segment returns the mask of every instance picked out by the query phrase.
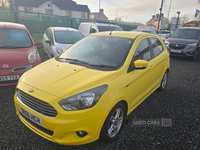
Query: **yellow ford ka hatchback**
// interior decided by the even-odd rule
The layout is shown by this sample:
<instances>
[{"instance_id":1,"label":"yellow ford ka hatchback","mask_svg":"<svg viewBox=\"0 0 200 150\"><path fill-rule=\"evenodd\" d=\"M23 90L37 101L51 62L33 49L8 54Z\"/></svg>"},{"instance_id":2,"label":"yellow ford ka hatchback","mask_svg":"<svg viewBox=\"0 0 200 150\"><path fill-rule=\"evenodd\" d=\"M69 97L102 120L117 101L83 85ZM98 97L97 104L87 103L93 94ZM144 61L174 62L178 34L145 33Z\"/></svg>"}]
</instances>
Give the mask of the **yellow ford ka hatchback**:
<instances>
[{"instance_id":1,"label":"yellow ford ka hatchback","mask_svg":"<svg viewBox=\"0 0 200 150\"><path fill-rule=\"evenodd\" d=\"M122 128L126 116L130 114L135 108L153 92L158 89L164 90L166 86L169 69L169 54L162 40L159 36L147 33L137 32L130 32L115 31L111 32L101 32L90 35L82 39L58 56L47 61L25 73L20 79L16 89L16 93L14 97L15 102L16 112L22 122L33 131L43 137L49 140L60 144L73 145L77 145L89 143L98 139L105 141L112 141L117 138Z\"/></svg>"}]
</instances>

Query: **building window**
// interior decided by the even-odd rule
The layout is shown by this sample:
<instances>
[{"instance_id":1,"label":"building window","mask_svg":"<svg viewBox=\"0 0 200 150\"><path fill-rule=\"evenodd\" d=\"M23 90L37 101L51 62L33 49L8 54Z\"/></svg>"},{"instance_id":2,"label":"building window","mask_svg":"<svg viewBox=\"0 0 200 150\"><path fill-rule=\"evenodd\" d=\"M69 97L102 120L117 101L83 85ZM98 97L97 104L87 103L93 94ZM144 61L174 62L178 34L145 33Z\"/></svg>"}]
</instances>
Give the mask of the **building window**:
<instances>
[{"instance_id":1,"label":"building window","mask_svg":"<svg viewBox=\"0 0 200 150\"><path fill-rule=\"evenodd\" d=\"M71 17L72 17L72 11L70 10L66 10L66 16Z\"/></svg>"},{"instance_id":2,"label":"building window","mask_svg":"<svg viewBox=\"0 0 200 150\"><path fill-rule=\"evenodd\" d=\"M51 9L45 9L45 14L51 14ZM52 10L52 14L55 14L53 12L53 8Z\"/></svg>"},{"instance_id":3,"label":"building window","mask_svg":"<svg viewBox=\"0 0 200 150\"><path fill-rule=\"evenodd\" d=\"M81 12L81 18L86 18L86 12Z\"/></svg>"},{"instance_id":4,"label":"building window","mask_svg":"<svg viewBox=\"0 0 200 150\"><path fill-rule=\"evenodd\" d=\"M24 6L24 11L27 12L33 12L33 8L31 7Z\"/></svg>"},{"instance_id":5,"label":"building window","mask_svg":"<svg viewBox=\"0 0 200 150\"><path fill-rule=\"evenodd\" d=\"M94 19L94 14L92 14L91 13L90 18Z\"/></svg>"}]
</instances>

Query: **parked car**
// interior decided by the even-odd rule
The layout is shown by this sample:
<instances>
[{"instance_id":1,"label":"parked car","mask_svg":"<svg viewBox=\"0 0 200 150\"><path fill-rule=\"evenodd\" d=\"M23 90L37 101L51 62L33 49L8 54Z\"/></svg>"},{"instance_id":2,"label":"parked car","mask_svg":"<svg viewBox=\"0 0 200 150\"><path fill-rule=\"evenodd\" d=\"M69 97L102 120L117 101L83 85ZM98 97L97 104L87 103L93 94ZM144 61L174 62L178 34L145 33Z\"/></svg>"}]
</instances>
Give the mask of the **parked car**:
<instances>
[{"instance_id":1,"label":"parked car","mask_svg":"<svg viewBox=\"0 0 200 150\"><path fill-rule=\"evenodd\" d=\"M136 31L139 32L144 32L153 34L157 35L156 29L154 27L150 26L138 26L136 29L130 30L134 32Z\"/></svg>"},{"instance_id":2,"label":"parked car","mask_svg":"<svg viewBox=\"0 0 200 150\"><path fill-rule=\"evenodd\" d=\"M112 24L104 23L88 22L82 22L79 26L78 30L85 36L89 35L89 34L98 32L111 31L123 31L123 30L120 26Z\"/></svg>"},{"instance_id":3,"label":"parked car","mask_svg":"<svg viewBox=\"0 0 200 150\"><path fill-rule=\"evenodd\" d=\"M57 56L63 52L63 50L67 49L68 48L72 45L79 40L84 37L82 33L81 33L77 30L72 28L60 27L49 27L45 32L43 36L43 40L42 41L44 49L44 52L50 57L48 58L52 58L56 56Z\"/></svg>"},{"instance_id":4,"label":"parked car","mask_svg":"<svg viewBox=\"0 0 200 150\"><path fill-rule=\"evenodd\" d=\"M149 33L153 34L158 35L154 27L150 26L139 26L135 29L130 31L135 32L142 32ZM165 38L161 37L163 41L164 42L165 42Z\"/></svg>"},{"instance_id":5,"label":"parked car","mask_svg":"<svg viewBox=\"0 0 200 150\"><path fill-rule=\"evenodd\" d=\"M155 31L149 30L136 29L130 31L137 32L144 32L153 34L157 35L157 33Z\"/></svg>"},{"instance_id":6,"label":"parked car","mask_svg":"<svg viewBox=\"0 0 200 150\"><path fill-rule=\"evenodd\" d=\"M120 133L124 123L125 117L131 113L134 109L152 93L157 89L164 90L166 86L168 77L170 59L169 54L161 38L153 34L137 32L111 31L113 32L104 32L92 34L84 38L73 45L56 58L53 58L31 70L21 77L16 89L16 93L14 97L16 112L23 123L34 132L47 139L60 144L75 145L85 144L100 139L107 142L115 140Z\"/></svg>"},{"instance_id":7,"label":"parked car","mask_svg":"<svg viewBox=\"0 0 200 150\"><path fill-rule=\"evenodd\" d=\"M15 85L17 84L18 80L23 73L41 63L41 60L39 54L35 45L39 45L43 43L40 41L37 41L34 45L32 38L27 29L24 25L20 24L5 22L0 22L0 86Z\"/></svg>"},{"instance_id":8,"label":"parked car","mask_svg":"<svg viewBox=\"0 0 200 150\"><path fill-rule=\"evenodd\" d=\"M196 59L198 54L199 54L200 40L200 28L196 27L182 27L177 29L173 32L173 33L170 38L168 38L165 42L166 46L171 53L171 57L172 56L186 57L191 58L195 60Z\"/></svg>"},{"instance_id":9,"label":"parked car","mask_svg":"<svg viewBox=\"0 0 200 150\"><path fill-rule=\"evenodd\" d=\"M158 35L162 38L166 39L171 36L172 32L173 31L165 30L159 30L158 33Z\"/></svg>"},{"instance_id":10,"label":"parked car","mask_svg":"<svg viewBox=\"0 0 200 150\"><path fill-rule=\"evenodd\" d=\"M139 26L134 30L139 31L150 33L158 35L157 34L155 27L149 26ZM132 31L134 31L133 29Z\"/></svg>"}]
</instances>

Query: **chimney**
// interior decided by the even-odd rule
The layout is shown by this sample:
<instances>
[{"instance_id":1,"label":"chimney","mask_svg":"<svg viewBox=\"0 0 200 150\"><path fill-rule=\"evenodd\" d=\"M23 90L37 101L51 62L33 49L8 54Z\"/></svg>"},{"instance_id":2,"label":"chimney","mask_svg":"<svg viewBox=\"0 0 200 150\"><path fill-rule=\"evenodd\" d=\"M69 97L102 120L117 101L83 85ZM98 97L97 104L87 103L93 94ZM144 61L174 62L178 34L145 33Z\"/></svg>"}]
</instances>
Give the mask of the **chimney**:
<instances>
[{"instance_id":1,"label":"chimney","mask_svg":"<svg viewBox=\"0 0 200 150\"><path fill-rule=\"evenodd\" d=\"M165 13L161 13L161 18L163 18L164 14Z\"/></svg>"},{"instance_id":2,"label":"chimney","mask_svg":"<svg viewBox=\"0 0 200 150\"><path fill-rule=\"evenodd\" d=\"M155 15L152 15L152 19L156 18L155 17Z\"/></svg>"},{"instance_id":3,"label":"chimney","mask_svg":"<svg viewBox=\"0 0 200 150\"><path fill-rule=\"evenodd\" d=\"M156 18L159 18L159 14L156 14Z\"/></svg>"},{"instance_id":4,"label":"chimney","mask_svg":"<svg viewBox=\"0 0 200 150\"><path fill-rule=\"evenodd\" d=\"M102 13L104 13L104 9L100 9L100 13L104 14Z\"/></svg>"}]
</instances>

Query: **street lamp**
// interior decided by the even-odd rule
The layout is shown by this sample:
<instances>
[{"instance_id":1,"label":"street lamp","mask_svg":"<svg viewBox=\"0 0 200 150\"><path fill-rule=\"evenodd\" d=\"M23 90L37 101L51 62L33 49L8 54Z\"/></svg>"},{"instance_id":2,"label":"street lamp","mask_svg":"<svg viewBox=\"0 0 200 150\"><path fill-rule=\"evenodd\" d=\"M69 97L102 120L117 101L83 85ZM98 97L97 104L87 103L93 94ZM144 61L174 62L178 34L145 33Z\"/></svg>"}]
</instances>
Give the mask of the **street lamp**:
<instances>
[{"instance_id":1,"label":"street lamp","mask_svg":"<svg viewBox=\"0 0 200 150\"><path fill-rule=\"evenodd\" d=\"M176 28L177 30L179 20L179 16L181 12L179 11L177 11L178 16L176 24Z\"/></svg>"},{"instance_id":2,"label":"street lamp","mask_svg":"<svg viewBox=\"0 0 200 150\"><path fill-rule=\"evenodd\" d=\"M100 10L101 0L99 0L99 13L98 17L100 20Z\"/></svg>"}]
</instances>

